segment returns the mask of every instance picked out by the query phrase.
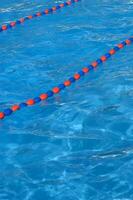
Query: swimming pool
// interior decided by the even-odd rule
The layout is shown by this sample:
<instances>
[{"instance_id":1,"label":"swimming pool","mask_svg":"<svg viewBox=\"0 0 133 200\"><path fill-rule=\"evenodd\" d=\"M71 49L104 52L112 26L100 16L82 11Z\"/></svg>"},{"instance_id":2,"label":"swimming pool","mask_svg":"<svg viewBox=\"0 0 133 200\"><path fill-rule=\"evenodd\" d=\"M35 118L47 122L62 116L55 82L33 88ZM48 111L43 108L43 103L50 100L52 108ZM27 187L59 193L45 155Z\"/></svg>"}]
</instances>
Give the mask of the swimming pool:
<instances>
[{"instance_id":1,"label":"swimming pool","mask_svg":"<svg viewBox=\"0 0 133 200\"><path fill-rule=\"evenodd\" d=\"M18 111L11 116L0 122L0 131L1 135L0 144L1 151L0 152L1 171L0 176L0 200L67 200L89 200L93 199L104 200L118 200L133 199L132 173L133 153L133 110L133 66L132 57L133 45L130 45L117 53L105 63L70 87L53 97L44 102L28 108ZM7 108L14 104L36 96L52 88L57 84L70 77L74 73L101 56L114 46L132 35L132 15L133 1L125 0L121 2L117 0L110 1L104 0L100 1L84 0L55 13L26 22L22 25L18 26L13 29L0 33L0 91L1 95L0 102L0 110ZM0 3L0 23L4 24L37 11L51 7L62 1L31 1L27 0L11 1L7 0Z\"/></svg>"}]
</instances>

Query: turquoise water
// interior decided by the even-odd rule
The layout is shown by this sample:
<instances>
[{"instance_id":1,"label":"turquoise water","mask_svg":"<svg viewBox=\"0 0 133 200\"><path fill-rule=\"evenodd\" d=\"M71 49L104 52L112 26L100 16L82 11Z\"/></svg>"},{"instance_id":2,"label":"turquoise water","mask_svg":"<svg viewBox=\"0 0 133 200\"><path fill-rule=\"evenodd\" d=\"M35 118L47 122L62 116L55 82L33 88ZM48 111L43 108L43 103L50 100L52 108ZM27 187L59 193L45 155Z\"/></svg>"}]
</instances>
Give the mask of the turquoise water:
<instances>
[{"instance_id":1,"label":"turquoise water","mask_svg":"<svg viewBox=\"0 0 133 200\"><path fill-rule=\"evenodd\" d=\"M0 200L95 200L133 200L133 175L132 171L133 163L133 56L133 44L120 51L104 64L96 70L56 96L43 103L37 105L17 112L13 115L0 122ZM22 25L18 26L13 30L6 31L0 34L0 111L15 103L20 102L39 95L40 93L45 92L63 81L69 77L84 66L108 51L111 47L129 37L133 34L133 0L112 0L111 2L108 0L83 0L83 1L59 11L54 14L28 21ZM0 2L0 24L8 22L33 13L39 10L50 7L62 1L52 1L7 0Z\"/></svg>"}]
</instances>

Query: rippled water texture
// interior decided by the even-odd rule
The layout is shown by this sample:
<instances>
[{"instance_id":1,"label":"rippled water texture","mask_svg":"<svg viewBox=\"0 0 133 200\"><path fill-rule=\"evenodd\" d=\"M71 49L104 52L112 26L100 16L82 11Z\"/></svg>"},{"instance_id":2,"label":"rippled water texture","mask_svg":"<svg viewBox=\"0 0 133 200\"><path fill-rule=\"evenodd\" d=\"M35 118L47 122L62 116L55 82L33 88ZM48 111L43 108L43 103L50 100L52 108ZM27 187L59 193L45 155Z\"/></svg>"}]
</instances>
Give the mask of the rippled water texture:
<instances>
[{"instance_id":1,"label":"rippled water texture","mask_svg":"<svg viewBox=\"0 0 133 200\"><path fill-rule=\"evenodd\" d=\"M0 200L117 200L133 200L133 52L133 44L119 52L103 65L96 70L56 96L43 103L37 105L17 112L0 123ZM127 38L133 34L133 0L83 0L83 1L53 14L29 21L11 30L0 33L0 111L15 103L24 101L28 98L34 97L60 83L84 66L108 51L111 47ZM0 2L0 24L28 15L61 2L62 1L22 0L5 0Z\"/></svg>"}]
</instances>

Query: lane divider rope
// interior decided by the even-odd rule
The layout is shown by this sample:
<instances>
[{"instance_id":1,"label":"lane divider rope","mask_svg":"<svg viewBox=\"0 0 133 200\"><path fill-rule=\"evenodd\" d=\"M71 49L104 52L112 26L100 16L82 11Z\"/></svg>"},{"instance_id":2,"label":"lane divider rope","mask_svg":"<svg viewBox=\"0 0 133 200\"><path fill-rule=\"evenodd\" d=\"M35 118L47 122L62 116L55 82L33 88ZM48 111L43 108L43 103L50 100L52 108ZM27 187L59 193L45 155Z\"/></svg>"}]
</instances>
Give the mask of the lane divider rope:
<instances>
[{"instance_id":1,"label":"lane divider rope","mask_svg":"<svg viewBox=\"0 0 133 200\"><path fill-rule=\"evenodd\" d=\"M120 43L113 48L108 52L95 61L91 63L91 64L84 67L78 72L73 75L73 76L66 80L62 83L55 87L51 90L50 90L45 93L39 94L41 95L32 99L28 99L26 102L22 102L22 103L11 106L11 108L8 108L6 109L2 112L0 112L0 120L1 120L19 110L25 108L23 107L31 106L47 99L60 92L64 89L72 84L76 81L80 79L81 77L85 75L89 72L94 69L99 65L105 62L106 61L119 50L126 46L127 45L131 45L129 44L133 43L133 36L128 39L127 39L121 43Z\"/></svg>"},{"instance_id":2,"label":"lane divider rope","mask_svg":"<svg viewBox=\"0 0 133 200\"><path fill-rule=\"evenodd\" d=\"M12 28L20 24L23 24L25 21L33 19L37 17L43 16L46 15L51 14L56 11L65 7L68 6L72 5L72 4L81 1L79 0L71 0L60 4L56 6L53 6L53 7L49 9L45 9L44 11L38 12L32 15L27 16L19 19L15 21L10 22L10 23L2 25L0 28L0 32L2 32Z\"/></svg>"}]
</instances>

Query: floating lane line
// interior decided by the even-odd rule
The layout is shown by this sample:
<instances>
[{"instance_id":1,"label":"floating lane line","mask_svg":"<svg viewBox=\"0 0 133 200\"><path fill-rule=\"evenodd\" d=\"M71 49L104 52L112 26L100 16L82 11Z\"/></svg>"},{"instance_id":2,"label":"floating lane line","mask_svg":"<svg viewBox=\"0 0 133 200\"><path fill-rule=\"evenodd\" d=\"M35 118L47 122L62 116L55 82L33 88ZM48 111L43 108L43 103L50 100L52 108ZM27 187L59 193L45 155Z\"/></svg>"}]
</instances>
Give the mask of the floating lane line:
<instances>
[{"instance_id":1,"label":"floating lane line","mask_svg":"<svg viewBox=\"0 0 133 200\"><path fill-rule=\"evenodd\" d=\"M83 76L87 74L92 70L94 69L99 65L105 62L106 61L113 55L121 49L127 45L131 45L129 44L133 43L133 37L129 37L131 38L127 39L121 43L120 43L113 48L108 52L95 61L91 63L91 64L84 67L78 72L73 75L73 76L66 80L62 83L55 87L51 90L50 90L45 93L39 94L41 95L32 99L29 99L25 102L19 103L21 104L16 104L12 106L10 107L12 108L8 108L1 112L0 113L0 120L1 120L12 114L17 111L29 106L32 106L53 96L57 94L67 87L68 87L72 84L77 81Z\"/></svg>"},{"instance_id":2,"label":"floating lane line","mask_svg":"<svg viewBox=\"0 0 133 200\"><path fill-rule=\"evenodd\" d=\"M35 13L36 14L26 16L26 17L21 18L15 21L13 21L7 24L3 24L0 28L0 32L2 32L12 28L16 26L24 23L25 21L33 19L37 17L44 16L50 14L51 14L56 11L61 9L67 6L73 5L75 3L81 1L79 0L71 0L60 4L56 6L51 7L53 8L43 10L43 11Z\"/></svg>"}]
</instances>

